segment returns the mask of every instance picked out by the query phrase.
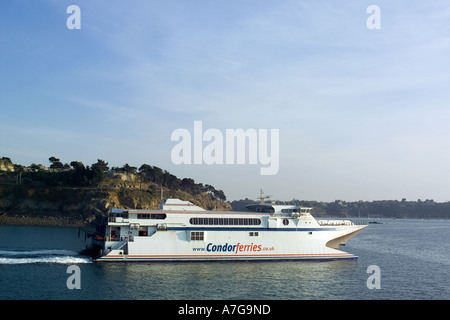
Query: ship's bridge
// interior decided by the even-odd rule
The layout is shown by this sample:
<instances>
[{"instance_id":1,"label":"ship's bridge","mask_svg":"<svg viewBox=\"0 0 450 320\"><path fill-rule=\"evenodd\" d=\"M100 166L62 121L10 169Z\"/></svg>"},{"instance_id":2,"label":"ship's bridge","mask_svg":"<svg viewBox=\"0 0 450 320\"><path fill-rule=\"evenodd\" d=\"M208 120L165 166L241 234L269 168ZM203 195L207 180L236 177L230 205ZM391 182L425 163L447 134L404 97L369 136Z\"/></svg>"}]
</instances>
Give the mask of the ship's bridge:
<instances>
[{"instance_id":1,"label":"ship's bridge","mask_svg":"<svg viewBox=\"0 0 450 320\"><path fill-rule=\"evenodd\" d=\"M294 217L310 215L312 208L306 207L301 207L294 205L284 205L262 204L252 204L246 206L247 210L251 212L265 213L269 213L275 216L281 216Z\"/></svg>"}]
</instances>

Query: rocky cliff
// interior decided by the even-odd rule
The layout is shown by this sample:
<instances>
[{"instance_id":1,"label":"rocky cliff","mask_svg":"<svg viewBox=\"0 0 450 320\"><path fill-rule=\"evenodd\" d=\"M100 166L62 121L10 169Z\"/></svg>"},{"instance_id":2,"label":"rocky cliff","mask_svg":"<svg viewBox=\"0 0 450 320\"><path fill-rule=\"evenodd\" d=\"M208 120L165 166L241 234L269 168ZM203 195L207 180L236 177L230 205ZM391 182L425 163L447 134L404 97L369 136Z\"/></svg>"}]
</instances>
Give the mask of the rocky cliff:
<instances>
[{"instance_id":1,"label":"rocky cliff","mask_svg":"<svg viewBox=\"0 0 450 320\"><path fill-rule=\"evenodd\" d=\"M148 209L158 209L161 199L161 191L156 185L150 184L144 185L125 185L106 188L69 188L25 186L21 185L0 186L0 224L41 225L66 226L84 226L92 223L96 216L107 214L110 209L115 208ZM215 199L208 193L192 195L183 191L164 189L162 194L166 198L177 198L190 201L199 206L209 210L231 210L231 205Z\"/></svg>"}]
</instances>

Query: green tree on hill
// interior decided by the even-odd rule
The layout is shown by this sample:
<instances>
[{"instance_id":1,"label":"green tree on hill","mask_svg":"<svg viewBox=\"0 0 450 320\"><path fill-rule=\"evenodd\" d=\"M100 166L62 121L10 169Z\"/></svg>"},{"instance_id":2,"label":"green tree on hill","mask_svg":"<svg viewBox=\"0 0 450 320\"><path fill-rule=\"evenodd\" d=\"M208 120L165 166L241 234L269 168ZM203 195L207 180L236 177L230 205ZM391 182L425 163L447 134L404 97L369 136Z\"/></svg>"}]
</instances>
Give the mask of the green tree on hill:
<instances>
[{"instance_id":1,"label":"green tree on hill","mask_svg":"<svg viewBox=\"0 0 450 320\"><path fill-rule=\"evenodd\" d=\"M103 160L99 159L98 158L97 163L93 164L92 163L91 170L92 174L91 175L91 183L96 183L96 184L100 183L104 180L105 176L105 172L109 171L108 163Z\"/></svg>"},{"instance_id":2,"label":"green tree on hill","mask_svg":"<svg viewBox=\"0 0 450 320\"><path fill-rule=\"evenodd\" d=\"M61 160L53 156L49 158L50 164L51 162L50 168L55 169L63 169L64 167L64 165L59 161Z\"/></svg>"}]
</instances>

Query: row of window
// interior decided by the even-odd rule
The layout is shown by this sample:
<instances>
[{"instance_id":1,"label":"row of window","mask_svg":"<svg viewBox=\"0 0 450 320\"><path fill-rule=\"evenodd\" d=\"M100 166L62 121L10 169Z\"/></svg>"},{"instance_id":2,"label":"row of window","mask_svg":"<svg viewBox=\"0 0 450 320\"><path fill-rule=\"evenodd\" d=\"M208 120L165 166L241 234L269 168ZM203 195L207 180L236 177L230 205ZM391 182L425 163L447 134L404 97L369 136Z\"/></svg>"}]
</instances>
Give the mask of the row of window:
<instances>
[{"instance_id":1,"label":"row of window","mask_svg":"<svg viewBox=\"0 0 450 320\"><path fill-rule=\"evenodd\" d=\"M137 219L162 219L160 220L166 219L167 215L164 213L138 213L137 215ZM125 212L126 213L116 213L112 216L110 217L111 219L118 218L129 219L129 213Z\"/></svg>"},{"instance_id":2,"label":"row of window","mask_svg":"<svg viewBox=\"0 0 450 320\"><path fill-rule=\"evenodd\" d=\"M258 218L203 218L197 217L199 218L192 218L189 220L191 225L245 225L260 225L262 221Z\"/></svg>"},{"instance_id":3,"label":"row of window","mask_svg":"<svg viewBox=\"0 0 450 320\"><path fill-rule=\"evenodd\" d=\"M138 212L137 217L137 219L162 219L160 220L166 219L166 215L165 213L161 214L154 213L150 214L139 214Z\"/></svg>"},{"instance_id":4,"label":"row of window","mask_svg":"<svg viewBox=\"0 0 450 320\"><path fill-rule=\"evenodd\" d=\"M191 231L190 234L190 240L193 241L204 241L204 232L202 231ZM250 232L249 235L251 237L258 237L259 235L259 233L257 232Z\"/></svg>"}]
</instances>

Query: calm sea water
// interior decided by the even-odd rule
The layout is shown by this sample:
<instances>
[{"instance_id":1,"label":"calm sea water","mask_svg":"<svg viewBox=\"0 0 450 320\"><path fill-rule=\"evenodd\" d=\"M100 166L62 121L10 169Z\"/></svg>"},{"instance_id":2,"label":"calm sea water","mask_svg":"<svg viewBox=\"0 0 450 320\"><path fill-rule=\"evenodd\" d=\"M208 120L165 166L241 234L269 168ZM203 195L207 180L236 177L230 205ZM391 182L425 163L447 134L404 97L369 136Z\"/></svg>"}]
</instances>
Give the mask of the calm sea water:
<instances>
[{"instance_id":1,"label":"calm sea water","mask_svg":"<svg viewBox=\"0 0 450 320\"><path fill-rule=\"evenodd\" d=\"M182 300L189 299L264 300L319 299L373 299L377 300L420 299L450 299L450 220L380 220L383 224L372 224L347 243L343 250L360 256L358 260L317 262L270 262L160 263L137 263L131 264L109 263L94 263L88 258L78 255L78 251L85 247L84 238L78 239L77 228L18 226L0 226L0 300L44 299L49 300L123 299ZM66 269L71 265L79 266L81 273L81 289L68 289L66 283L69 276ZM380 289L369 289L366 284L370 275L366 269L373 264L380 268Z\"/></svg>"}]
</instances>

